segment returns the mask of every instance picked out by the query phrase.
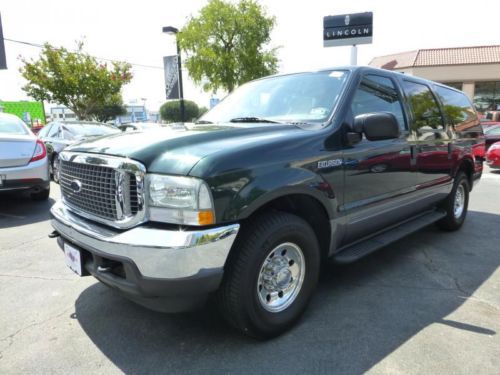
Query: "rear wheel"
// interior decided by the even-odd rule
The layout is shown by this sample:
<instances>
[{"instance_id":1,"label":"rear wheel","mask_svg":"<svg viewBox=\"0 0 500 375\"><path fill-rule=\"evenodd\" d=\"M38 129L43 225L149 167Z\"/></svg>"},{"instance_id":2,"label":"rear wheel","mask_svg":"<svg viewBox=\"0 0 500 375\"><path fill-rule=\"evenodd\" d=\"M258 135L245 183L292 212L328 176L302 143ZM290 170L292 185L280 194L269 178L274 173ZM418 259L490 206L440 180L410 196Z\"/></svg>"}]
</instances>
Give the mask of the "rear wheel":
<instances>
[{"instance_id":1,"label":"rear wheel","mask_svg":"<svg viewBox=\"0 0 500 375\"><path fill-rule=\"evenodd\" d=\"M452 191L443 203L443 207L446 212L446 216L437 222L437 225L442 229L450 231L458 230L462 225L465 219L467 213L470 187L468 179L464 172L459 171L456 177Z\"/></svg>"},{"instance_id":2,"label":"rear wheel","mask_svg":"<svg viewBox=\"0 0 500 375\"><path fill-rule=\"evenodd\" d=\"M218 294L221 309L226 319L236 328L249 335L259 338L267 338L279 335L292 326L304 311L316 286L320 268L320 255L319 246L314 231L302 218L287 213L273 212L259 216L249 222L243 227L225 270L224 279Z\"/></svg>"}]
</instances>

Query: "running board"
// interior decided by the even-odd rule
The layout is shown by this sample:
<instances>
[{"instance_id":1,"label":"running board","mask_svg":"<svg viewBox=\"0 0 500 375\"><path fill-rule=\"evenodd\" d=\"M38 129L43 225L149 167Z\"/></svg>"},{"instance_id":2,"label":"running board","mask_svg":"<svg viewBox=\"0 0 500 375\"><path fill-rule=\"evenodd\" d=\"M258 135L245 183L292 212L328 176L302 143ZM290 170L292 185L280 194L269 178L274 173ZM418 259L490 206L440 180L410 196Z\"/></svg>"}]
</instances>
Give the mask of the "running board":
<instances>
[{"instance_id":1,"label":"running board","mask_svg":"<svg viewBox=\"0 0 500 375\"><path fill-rule=\"evenodd\" d=\"M341 250L332 257L333 262L343 264L354 262L363 257L402 238L427 226L446 216L445 211L430 211L432 212L425 213L382 232L382 233L376 235L360 241Z\"/></svg>"}]
</instances>

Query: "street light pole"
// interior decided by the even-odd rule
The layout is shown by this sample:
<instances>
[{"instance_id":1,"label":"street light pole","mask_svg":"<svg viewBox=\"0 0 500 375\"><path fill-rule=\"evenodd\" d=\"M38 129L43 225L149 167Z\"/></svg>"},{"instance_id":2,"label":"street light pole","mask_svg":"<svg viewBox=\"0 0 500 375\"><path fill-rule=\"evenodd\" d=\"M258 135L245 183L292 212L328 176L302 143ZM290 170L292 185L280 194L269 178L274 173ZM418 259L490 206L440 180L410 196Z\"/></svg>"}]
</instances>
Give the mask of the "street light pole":
<instances>
[{"instance_id":1,"label":"street light pole","mask_svg":"<svg viewBox=\"0 0 500 375\"><path fill-rule=\"evenodd\" d=\"M185 121L185 107L183 93L182 69L181 52L178 39L177 40L177 35L179 31L178 29L172 26L166 26L161 30L165 33L170 34L174 34L176 39L176 43L178 62L178 76L179 92L180 106L181 122L184 123Z\"/></svg>"}]
</instances>

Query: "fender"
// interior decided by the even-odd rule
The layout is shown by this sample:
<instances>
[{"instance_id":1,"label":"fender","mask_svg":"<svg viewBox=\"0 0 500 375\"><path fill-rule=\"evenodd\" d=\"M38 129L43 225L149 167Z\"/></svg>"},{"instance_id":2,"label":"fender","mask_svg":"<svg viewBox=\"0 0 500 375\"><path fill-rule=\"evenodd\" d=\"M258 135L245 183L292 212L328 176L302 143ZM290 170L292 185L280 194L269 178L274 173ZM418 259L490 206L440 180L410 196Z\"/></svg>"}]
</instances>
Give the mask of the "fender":
<instances>
[{"instance_id":1,"label":"fender","mask_svg":"<svg viewBox=\"0 0 500 375\"><path fill-rule=\"evenodd\" d=\"M330 220L335 217L334 207L336 206L336 198L335 193L327 183L317 174L307 169L301 168L284 168L277 171L270 171L256 176L235 193L224 211L220 216L223 221L237 221L249 217L260 208L264 205L278 198L294 194L301 194L309 196L317 200L324 208L328 215Z\"/></svg>"}]
</instances>

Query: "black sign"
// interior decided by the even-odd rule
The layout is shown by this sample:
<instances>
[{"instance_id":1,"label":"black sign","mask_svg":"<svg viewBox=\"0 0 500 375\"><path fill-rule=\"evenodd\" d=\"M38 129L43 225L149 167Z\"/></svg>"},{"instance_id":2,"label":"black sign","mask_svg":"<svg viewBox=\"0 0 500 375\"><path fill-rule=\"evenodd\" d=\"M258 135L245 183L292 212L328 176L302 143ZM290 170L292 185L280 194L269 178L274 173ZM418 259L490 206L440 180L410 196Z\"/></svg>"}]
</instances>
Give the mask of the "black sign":
<instances>
[{"instance_id":1,"label":"black sign","mask_svg":"<svg viewBox=\"0 0 500 375\"><path fill-rule=\"evenodd\" d=\"M177 54L172 56L163 56L164 67L165 85L166 98L167 100L180 98L179 86L178 63L178 58Z\"/></svg>"},{"instance_id":2,"label":"black sign","mask_svg":"<svg viewBox=\"0 0 500 375\"><path fill-rule=\"evenodd\" d=\"M364 12L366 13L348 14L324 17L323 21L324 25L323 32L324 47L364 44L368 44L372 42L373 30L373 12Z\"/></svg>"},{"instance_id":3,"label":"black sign","mask_svg":"<svg viewBox=\"0 0 500 375\"><path fill-rule=\"evenodd\" d=\"M4 42L2 27L1 16L0 14L0 69L7 69L6 58Z\"/></svg>"}]
</instances>

